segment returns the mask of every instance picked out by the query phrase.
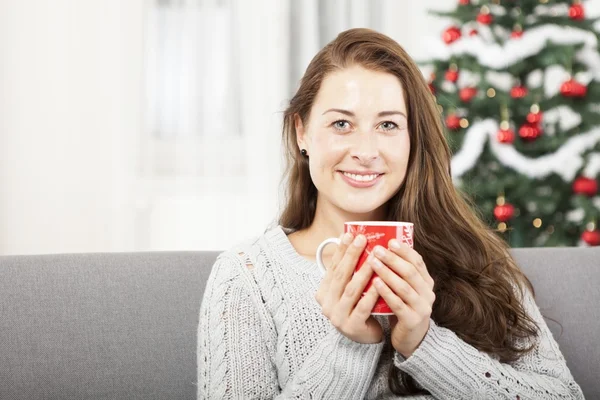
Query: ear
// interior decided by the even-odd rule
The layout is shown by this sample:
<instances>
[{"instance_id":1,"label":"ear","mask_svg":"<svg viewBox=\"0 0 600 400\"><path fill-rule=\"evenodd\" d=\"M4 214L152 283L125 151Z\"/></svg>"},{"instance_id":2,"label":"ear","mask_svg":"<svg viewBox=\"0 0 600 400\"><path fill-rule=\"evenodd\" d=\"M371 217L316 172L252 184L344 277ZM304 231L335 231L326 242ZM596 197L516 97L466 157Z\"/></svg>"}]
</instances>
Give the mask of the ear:
<instances>
[{"instance_id":1,"label":"ear","mask_svg":"<svg viewBox=\"0 0 600 400\"><path fill-rule=\"evenodd\" d=\"M296 133L297 143L300 149L307 149L308 151L306 144L306 137L305 128L303 123L302 120L298 114L294 114L294 121Z\"/></svg>"}]
</instances>

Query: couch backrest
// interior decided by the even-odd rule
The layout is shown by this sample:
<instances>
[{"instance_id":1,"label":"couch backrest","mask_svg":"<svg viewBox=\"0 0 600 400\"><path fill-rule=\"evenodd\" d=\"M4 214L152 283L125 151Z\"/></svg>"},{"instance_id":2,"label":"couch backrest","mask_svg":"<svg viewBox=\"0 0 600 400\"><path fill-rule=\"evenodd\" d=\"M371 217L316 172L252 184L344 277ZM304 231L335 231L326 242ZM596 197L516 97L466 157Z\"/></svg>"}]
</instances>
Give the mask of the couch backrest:
<instances>
[{"instance_id":1,"label":"couch backrest","mask_svg":"<svg viewBox=\"0 0 600 400\"><path fill-rule=\"evenodd\" d=\"M199 307L206 281L217 253L191 252L85 254L0 257L0 398L19 399L68 398L79 399L194 399L196 392L196 341ZM536 286L539 304L544 314L560 321L564 329L561 337L556 334L561 330L552 320L548 322L558 340L576 379L582 386L588 398L600 398L600 384L597 379L597 367L600 363L597 335L600 331L600 316L597 306L600 302L600 249L566 249L514 249L515 256Z\"/></svg>"}]
</instances>

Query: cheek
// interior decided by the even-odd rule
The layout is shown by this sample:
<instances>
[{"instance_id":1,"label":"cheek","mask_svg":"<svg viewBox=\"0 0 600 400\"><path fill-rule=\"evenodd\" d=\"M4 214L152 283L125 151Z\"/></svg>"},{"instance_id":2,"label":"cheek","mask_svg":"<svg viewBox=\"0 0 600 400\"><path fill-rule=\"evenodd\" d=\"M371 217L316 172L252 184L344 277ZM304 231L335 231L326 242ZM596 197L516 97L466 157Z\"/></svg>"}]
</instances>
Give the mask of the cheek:
<instances>
[{"instance_id":1,"label":"cheek","mask_svg":"<svg viewBox=\"0 0 600 400\"><path fill-rule=\"evenodd\" d=\"M320 134L315 135L312 141L313 149L312 153L315 157L310 161L313 161L316 168L325 168L330 167L334 164L339 163L345 153L347 145L344 141L334 135L329 135L324 132Z\"/></svg>"},{"instance_id":2,"label":"cheek","mask_svg":"<svg viewBox=\"0 0 600 400\"><path fill-rule=\"evenodd\" d=\"M385 146L385 158L389 164L393 164L393 169L399 173L406 174L406 170L410 154L410 138L406 135L393 141L389 143Z\"/></svg>"}]
</instances>

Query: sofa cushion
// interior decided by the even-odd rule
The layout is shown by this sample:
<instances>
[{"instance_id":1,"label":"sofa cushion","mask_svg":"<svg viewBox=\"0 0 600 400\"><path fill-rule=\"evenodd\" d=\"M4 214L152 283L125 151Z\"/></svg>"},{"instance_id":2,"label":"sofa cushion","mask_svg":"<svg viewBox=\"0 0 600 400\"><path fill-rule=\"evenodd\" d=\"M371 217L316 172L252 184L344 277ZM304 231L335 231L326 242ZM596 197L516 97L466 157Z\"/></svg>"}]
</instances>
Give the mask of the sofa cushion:
<instances>
[{"instance_id":1,"label":"sofa cushion","mask_svg":"<svg viewBox=\"0 0 600 400\"><path fill-rule=\"evenodd\" d=\"M198 311L205 281L216 255L212 253L179 253L89 254L0 257L0 305L2 312L0 323L0 399L194 399L196 394L196 334L198 322Z\"/></svg>"},{"instance_id":2,"label":"sofa cushion","mask_svg":"<svg viewBox=\"0 0 600 400\"><path fill-rule=\"evenodd\" d=\"M566 358L569 367L575 379L588 399L600 399L600 383L598 379L598 366L600 366L600 296L600 248L563 248L512 249L515 258L532 282L536 293L536 301L562 351Z\"/></svg>"}]
</instances>

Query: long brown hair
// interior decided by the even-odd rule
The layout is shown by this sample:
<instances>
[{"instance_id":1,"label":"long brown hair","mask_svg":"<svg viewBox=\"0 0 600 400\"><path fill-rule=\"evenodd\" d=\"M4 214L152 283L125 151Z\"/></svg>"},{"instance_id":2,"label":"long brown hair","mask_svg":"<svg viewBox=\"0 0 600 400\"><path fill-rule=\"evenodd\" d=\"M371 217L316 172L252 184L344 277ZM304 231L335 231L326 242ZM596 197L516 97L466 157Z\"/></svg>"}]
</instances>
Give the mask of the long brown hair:
<instances>
[{"instance_id":1,"label":"long brown hair","mask_svg":"<svg viewBox=\"0 0 600 400\"><path fill-rule=\"evenodd\" d=\"M524 286L533 293L532 285L510 256L506 243L481 221L471 202L453 186L450 168L451 153L445 138L441 118L435 99L417 66L400 45L387 36L368 29L352 29L341 33L315 56L309 65L294 96L284 114L283 135L287 161L287 193L286 204L279 220L280 225L295 231L308 228L314 220L318 192L310 177L307 159L301 155L297 145L294 119L297 114L306 126L310 115L310 111L323 80L330 72L354 65L395 75L401 83L407 103L408 127L411 143L407 174L399 190L387 203L389 221L409 221L414 223L415 249L422 255L435 282L436 301L433 306L432 318L438 325L452 330L463 340L480 350L496 357L502 362L514 361L533 348L533 344L527 347L518 344L539 334L536 324L526 313L518 296L522 296ZM392 363L389 376L389 385L393 393L400 395L420 392L412 377L398 371Z\"/></svg>"}]
</instances>

